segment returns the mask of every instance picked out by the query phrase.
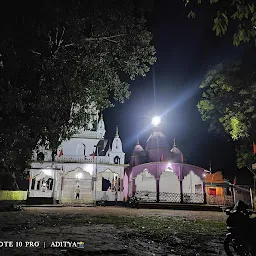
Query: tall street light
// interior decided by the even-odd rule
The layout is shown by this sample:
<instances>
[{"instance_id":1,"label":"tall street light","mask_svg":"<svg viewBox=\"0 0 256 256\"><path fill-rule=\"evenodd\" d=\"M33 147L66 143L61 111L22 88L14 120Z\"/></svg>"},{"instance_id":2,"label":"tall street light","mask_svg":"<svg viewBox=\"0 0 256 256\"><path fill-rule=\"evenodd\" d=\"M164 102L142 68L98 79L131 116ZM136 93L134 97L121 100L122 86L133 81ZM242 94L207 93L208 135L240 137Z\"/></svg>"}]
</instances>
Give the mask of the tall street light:
<instances>
[{"instance_id":1,"label":"tall street light","mask_svg":"<svg viewBox=\"0 0 256 256\"><path fill-rule=\"evenodd\" d=\"M97 181L97 164L98 150L98 146L96 145L94 145L95 149L96 156L96 160L95 173L95 180L94 187L94 191L95 195L94 193L95 199L94 204L96 207L97 201L97 196L96 198L97 194L97 187L96 189Z\"/></svg>"}]
</instances>

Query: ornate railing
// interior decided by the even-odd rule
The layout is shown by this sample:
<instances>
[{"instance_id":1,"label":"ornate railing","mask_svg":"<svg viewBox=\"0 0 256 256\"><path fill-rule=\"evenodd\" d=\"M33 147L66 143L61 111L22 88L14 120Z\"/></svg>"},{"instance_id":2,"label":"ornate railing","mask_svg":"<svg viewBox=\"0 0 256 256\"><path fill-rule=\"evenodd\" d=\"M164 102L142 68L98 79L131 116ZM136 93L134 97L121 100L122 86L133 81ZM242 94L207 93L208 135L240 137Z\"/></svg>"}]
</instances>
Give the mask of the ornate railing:
<instances>
[{"instance_id":1,"label":"ornate railing","mask_svg":"<svg viewBox=\"0 0 256 256\"><path fill-rule=\"evenodd\" d=\"M234 204L233 197L231 196L220 196L214 195L210 195L208 196L207 197L207 203L211 205L229 206L232 206Z\"/></svg>"},{"instance_id":2,"label":"ornate railing","mask_svg":"<svg viewBox=\"0 0 256 256\"><path fill-rule=\"evenodd\" d=\"M103 163L104 164L112 164L114 163L114 159L113 157L103 156L96 156L95 155L94 160L92 156L86 156L88 157L83 156L69 155L64 155L60 157L56 156L55 158L55 162L64 163L62 162L71 163L95 163L97 162L99 164ZM48 162L52 161L52 158L50 156L46 156L44 160L44 162ZM32 161L36 162L38 161L36 156L32 156Z\"/></svg>"},{"instance_id":3,"label":"ornate railing","mask_svg":"<svg viewBox=\"0 0 256 256\"><path fill-rule=\"evenodd\" d=\"M88 138L95 139L97 138L97 131L93 131L83 130L83 129L81 130L76 134L71 137L76 138L82 138L80 137L84 138Z\"/></svg>"},{"instance_id":4,"label":"ornate railing","mask_svg":"<svg viewBox=\"0 0 256 256\"><path fill-rule=\"evenodd\" d=\"M179 203L181 202L182 195L180 193L160 192L159 193L159 202ZM136 195L142 202L156 202L157 200L157 192L143 191L138 191L137 190ZM202 194L188 193L184 193L183 196L183 203L204 203L204 195Z\"/></svg>"},{"instance_id":5,"label":"ornate railing","mask_svg":"<svg viewBox=\"0 0 256 256\"><path fill-rule=\"evenodd\" d=\"M159 201L162 202L172 202L177 203L181 202L181 194L179 193L175 193L163 192L159 192Z\"/></svg>"},{"instance_id":6,"label":"ornate railing","mask_svg":"<svg viewBox=\"0 0 256 256\"><path fill-rule=\"evenodd\" d=\"M186 203L204 203L204 196L203 194L189 193L184 193L183 196L183 202Z\"/></svg>"},{"instance_id":7,"label":"ornate railing","mask_svg":"<svg viewBox=\"0 0 256 256\"><path fill-rule=\"evenodd\" d=\"M157 194L156 192L144 191L138 191L137 190L136 195L142 202L156 202L157 200Z\"/></svg>"}]
</instances>

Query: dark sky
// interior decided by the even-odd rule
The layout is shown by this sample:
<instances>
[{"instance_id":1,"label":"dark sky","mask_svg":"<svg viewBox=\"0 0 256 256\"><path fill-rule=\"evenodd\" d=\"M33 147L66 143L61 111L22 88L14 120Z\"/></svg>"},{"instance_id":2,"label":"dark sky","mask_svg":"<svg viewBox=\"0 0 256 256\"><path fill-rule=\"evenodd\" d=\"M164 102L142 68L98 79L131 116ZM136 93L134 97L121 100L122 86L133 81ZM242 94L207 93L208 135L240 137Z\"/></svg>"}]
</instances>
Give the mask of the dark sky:
<instances>
[{"instance_id":1,"label":"dark sky","mask_svg":"<svg viewBox=\"0 0 256 256\"><path fill-rule=\"evenodd\" d=\"M159 115L166 113L162 118L161 128L167 137L171 147L174 136L176 139L177 145L184 154L186 162L192 164L203 167L208 169L211 159L213 171L221 170L225 177L232 181L237 175L237 183L246 184L252 181L249 171L237 169L234 149L231 142L222 136L208 133L208 124L202 121L196 105L200 99L201 93L199 86L209 68L228 58L234 58L243 52L241 48L232 47L232 38L228 35L222 38L217 38L212 30L212 17L208 12L203 12L195 19L187 19L188 10L184 8L183 0L166 1L162 0L156 0L153 9L151 30L153 34L158 60L154 66L156 90L156 108ZM138 78L132 83L131 90L132 94L129 100L122 104L117 104L116 107L105 111L105 122L108 130L106 135L110 138L114 137L115 125L119 125L119 133L122 140L125 153L129 157L136 142L136 138L138 134L143 148L151 132L150 127L151 119L155 112L154 101L153 74L152 69L145 78Z\"/></svg>"}]
</instances>

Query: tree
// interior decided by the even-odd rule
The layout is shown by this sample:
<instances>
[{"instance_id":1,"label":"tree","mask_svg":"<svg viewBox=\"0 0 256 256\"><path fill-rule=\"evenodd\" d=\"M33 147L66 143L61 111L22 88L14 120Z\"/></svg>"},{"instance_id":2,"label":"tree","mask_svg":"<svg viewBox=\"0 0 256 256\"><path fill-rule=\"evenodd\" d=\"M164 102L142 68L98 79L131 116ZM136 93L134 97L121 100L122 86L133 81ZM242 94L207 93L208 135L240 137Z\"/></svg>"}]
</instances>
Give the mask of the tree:
<instances>
[{"instance_id":1,"label":"tree","mask_svg":"<svg viewBox=\"0 0 256 256\"><path fill-rule=\"evenodd\" d=\"M210 13L213 13L213 29L217 36L222 36L227 33L228 29L232 31L233 35L233 45L237 46L242 43L253 42L255 45L256 29L256 8L254 0L232 0L228 1L218 0L183 0L186 6L191 10L188 15L188 17L194 18L197 12L202 8L202 12L206 10Z\"/></svg>"},{"instance_id":2,"label":"tree","mask_svg":"<svg viewBox=\"0 0 256 256\"><path fill-rule=\"evenodd\" d=\"M151 45L152 35L147 29L143 11L137 7L132 1L89 1L71 1L65 4L61 1L51 1L47 0L42 2L40 7L22 3L13 10L12 5L3 22L7 25L0 35L0 51L2 58L0 69L0 121L1 125L0 134L0 167L1 173L21 173L29 164L32 150L41 144L55 150L62 141L68 138L87 123L89 117L86 111L92 102L96 103L98 109L103 109L112 105L116 101L122 102L130 96L129 80L146 74L156 60L154 47Z\"/></svg>"},{"instance_id":3,"label":"tree","mask_svg":"<svg viewBox=\"0 0 256 256\"><path fill-rule=\"evenodd\" d=\"M204 90L202 98L198 104L198 108L204 121L208 121L210 124L210 130L220 132L224 132L235 142L237 150L237 164L239 168L246 167L254 174L256 174L251 169L251 165L255 159L252 149L252 145L253 141L256 141L256 115L255 111L256 101L256 73L254 70L256 55L251 52L240 61L231 63L220 64L208 72L205 79L200 87Z\"/></svg>"}]
</instances>

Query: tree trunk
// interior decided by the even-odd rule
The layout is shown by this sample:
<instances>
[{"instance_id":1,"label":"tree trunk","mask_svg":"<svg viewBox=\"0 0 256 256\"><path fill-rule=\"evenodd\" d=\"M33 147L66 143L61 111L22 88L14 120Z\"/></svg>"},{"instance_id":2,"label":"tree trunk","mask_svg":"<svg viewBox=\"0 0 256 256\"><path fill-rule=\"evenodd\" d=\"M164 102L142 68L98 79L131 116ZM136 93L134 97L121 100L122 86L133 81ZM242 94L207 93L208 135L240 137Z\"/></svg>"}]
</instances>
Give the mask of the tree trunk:
<instances>
[{"instance_id":1,"label":"tree trunk","mask_svg":"<svg viewBox=\"0 0 256 256\"><path fill-rule=\"evenodd\" d=\"M11 175L13 179L12 186L14 190L19 190L19 188L16 177L16 173L14 172L13 171Z\"/></svg>"}]
</instances>

